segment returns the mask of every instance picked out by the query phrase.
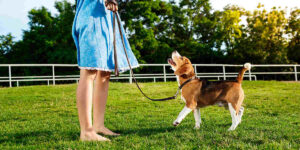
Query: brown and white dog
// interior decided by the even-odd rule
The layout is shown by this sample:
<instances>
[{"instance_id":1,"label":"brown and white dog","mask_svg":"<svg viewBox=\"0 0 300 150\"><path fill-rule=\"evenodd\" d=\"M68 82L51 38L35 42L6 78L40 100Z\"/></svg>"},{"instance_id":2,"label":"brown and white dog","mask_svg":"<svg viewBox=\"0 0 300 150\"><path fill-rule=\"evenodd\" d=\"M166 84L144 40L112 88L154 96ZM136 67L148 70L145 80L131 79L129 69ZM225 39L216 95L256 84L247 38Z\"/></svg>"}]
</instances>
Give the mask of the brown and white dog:
<instances>
[{"instance_id":1,"label":"brown and white dog","mask_svg":"<svg viewBox=\"0 0 300 150\"><path fill-rule=\"evenodd\" d=\"M242 105L244 98L244 92L242 88L241 84L243 80L244 73L251 68L251 64L247 62L240 71L238 76L235 81L209 81L197 79L192 80L189 82L182 88L181 93L182 94L181 98L186 104L182 111L180 112L178 117L173 123L174 127L175 126L179 125L184 118L192 111L194 112L195 124L196 129L200 128L201 120L200 112L200 108L215 104L229 108L230 113L232 118L232 126L227 130L234 130L241 121L244 109L241 105ZM191 78L195 78L196 74L194 73L194 69L189 59L180 55L176 50L172 54L172 58L168 59L168 62L171 66L175 74L180 85Z\"/></svg>"}]
</instances>

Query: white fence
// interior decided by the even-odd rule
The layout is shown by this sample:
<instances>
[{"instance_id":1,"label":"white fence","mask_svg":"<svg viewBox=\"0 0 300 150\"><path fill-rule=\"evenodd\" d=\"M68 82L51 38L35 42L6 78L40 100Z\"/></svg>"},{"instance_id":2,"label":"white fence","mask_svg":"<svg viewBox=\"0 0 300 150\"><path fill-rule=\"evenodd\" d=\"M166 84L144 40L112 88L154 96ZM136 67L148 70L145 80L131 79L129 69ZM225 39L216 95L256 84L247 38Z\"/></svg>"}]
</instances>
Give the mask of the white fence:
<instances>
[{"instance_id":1,"label":"white fence","mask_svg":"<svg viewBox=\"0 0 300 150\"><path fill-rule=\"evenodd\" d=\"M8 75L0 75L0 82L4 82L9 83L9 87L12 87L14 82L19 86L21 82L32 82L34 81L47 82L48 85L52 84L55 85L56 81L74 81L78 82L79 78L79 75L55 75L55 69L59 67L77 67L77 64L0 64L0 70L2 66L8 68ZM218 80L222 79L225 80L228 78L236 77L238 73L236 72L226 72L226 68L233 67L241 67L244 65L220 64L193 64L194 66L197 77L202 78L214 78ZM295 81L298 81L298 76L299 72L297 72L297 67L300 67L300 65L292 64L265 64L263 65L252 65L252 67L263 67L267 68L272 67L278 67L282 68L284 67L293 68L293 71L289 72L251 72L251 70L244 75L251 81L252 79L257 80L257 75L283 75L294 74ZM17 67L52 67L52 74L47 76L12 76L12 69ZM162 67L162 73L136 74L135 75L137 79L153 79L154 83L158 79L163 79L165 83L169 78L176 78L173 73L167 73L166 68L171 66L167 64L140 64L140 66L147 67ZM196 69L200 67L218 67L222 68L222 72L204 73L198 73ZM122 74L118 77L114 77L112 74L111 80L122 79L128 80L132 84L132 74Z\"/></svg>"}]
</instances>

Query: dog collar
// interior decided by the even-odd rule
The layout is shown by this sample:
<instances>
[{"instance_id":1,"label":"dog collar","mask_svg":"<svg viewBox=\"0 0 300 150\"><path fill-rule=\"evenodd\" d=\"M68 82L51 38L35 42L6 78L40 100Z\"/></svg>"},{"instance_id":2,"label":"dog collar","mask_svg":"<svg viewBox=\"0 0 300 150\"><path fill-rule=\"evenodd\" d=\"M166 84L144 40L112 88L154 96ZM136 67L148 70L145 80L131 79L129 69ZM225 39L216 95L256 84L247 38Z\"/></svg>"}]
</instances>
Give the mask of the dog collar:
<instances>
[{"instance_id":1,"label":"dog collar","mask_svg":"<svg viewBox=\"0 0 300 150\"><path fill-rule=\"evenodd\" d=\"M182 89L186 84L195 79L197 78L195 76L189 79L179 86L179 89Z\"/></svg>"}]
</instances>

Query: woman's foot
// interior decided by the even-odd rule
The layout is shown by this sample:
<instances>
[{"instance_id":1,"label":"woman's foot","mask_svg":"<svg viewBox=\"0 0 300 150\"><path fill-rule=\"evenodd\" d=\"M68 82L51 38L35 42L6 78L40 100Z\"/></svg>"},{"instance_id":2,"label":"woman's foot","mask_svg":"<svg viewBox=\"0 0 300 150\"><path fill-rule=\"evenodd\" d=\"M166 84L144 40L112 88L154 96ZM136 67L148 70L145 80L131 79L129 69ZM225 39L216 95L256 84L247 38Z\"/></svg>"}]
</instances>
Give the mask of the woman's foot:
<instances>
[{"instance_id":1,"label":"woman's foot","mask_svg":"<svg viewBox=\"0 0 300 150\"><path fill-rule=\"evenodd\" d=\"M104 135L115 136L119 136L120 134L112 132L112 131L105 127L101 127L97 128L94 128L94 130L98 133L100 133Z\"/></svg>"},{"instance_id":2,"label":"woman's foot","mask_svg":"<svg viewBox=\"0 0 300 150\"><path fill-rule=\"evenodd\" d=\"M80 139L82 141L110 141L110 140L104 137L99 135L93 130L94 131L87 131L81 132Z\"/></svg>"}]
</instances>

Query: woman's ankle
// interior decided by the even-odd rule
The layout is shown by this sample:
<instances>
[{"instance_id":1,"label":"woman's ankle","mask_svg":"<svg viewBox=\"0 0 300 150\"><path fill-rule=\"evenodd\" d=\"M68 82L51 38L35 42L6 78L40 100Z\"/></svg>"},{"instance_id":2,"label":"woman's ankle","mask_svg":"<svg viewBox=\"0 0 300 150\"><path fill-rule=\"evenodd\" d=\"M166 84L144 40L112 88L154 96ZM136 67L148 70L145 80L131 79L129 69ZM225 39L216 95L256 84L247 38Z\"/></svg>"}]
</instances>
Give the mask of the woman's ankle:
<instances>
[{"instance_id":1,"label":"woman's ankle","mask_svg":"<svg viewBox=\"0 0 300 150\"><path fill-rule=\"evenodd\" d=\"M83 128L81 129L81 133L84 133L95 132L94 128L92 127L88 127L90 128Z\"/></svg>"},{"instance_id":2,"label":"woman's ankle","mask_svg":"<svg viewBox=\"0 0 300 150\"><path fill-rule=\"evenodd\" d=\"M93 127L94 130L98 129L102 129L106 127L105 126L104 124L94 124Z\"/></svg>"}]
</instances>

